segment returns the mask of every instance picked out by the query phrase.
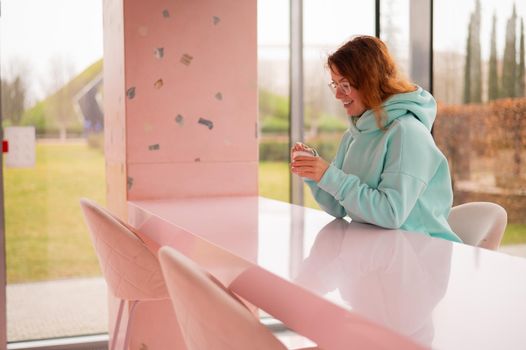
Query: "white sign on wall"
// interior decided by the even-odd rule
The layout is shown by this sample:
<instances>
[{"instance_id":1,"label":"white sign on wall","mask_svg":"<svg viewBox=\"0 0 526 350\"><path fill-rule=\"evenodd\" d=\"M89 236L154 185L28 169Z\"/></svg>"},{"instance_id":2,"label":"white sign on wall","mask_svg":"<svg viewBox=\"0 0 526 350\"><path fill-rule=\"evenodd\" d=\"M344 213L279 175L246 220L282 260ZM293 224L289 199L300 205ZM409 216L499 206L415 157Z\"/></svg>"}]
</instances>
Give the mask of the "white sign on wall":
<instances>
[{"instance_id":1,"label":"white sign on wall","mask_svg":"<svg viewBox=\"0 0 526 350\"><path fill-rule=\"evenodd\" d=\"M8 141L8 152L4 154L5 166L15 168L34 167L36 155L36 147L35 128L32 126L17 127L19 126L11 126L4 129L4 139Z\"/></svg>"}]
</instances>

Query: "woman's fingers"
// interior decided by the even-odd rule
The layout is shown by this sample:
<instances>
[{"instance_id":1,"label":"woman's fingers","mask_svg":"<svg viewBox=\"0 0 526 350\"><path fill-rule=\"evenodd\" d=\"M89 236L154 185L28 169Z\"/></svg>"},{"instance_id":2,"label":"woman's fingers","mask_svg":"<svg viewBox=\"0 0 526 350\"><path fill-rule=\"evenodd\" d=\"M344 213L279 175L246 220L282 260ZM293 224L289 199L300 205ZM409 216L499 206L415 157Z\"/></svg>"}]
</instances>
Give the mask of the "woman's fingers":
<instances>
[{"instance_id":1,"label":"woman's fingers","mask_svg":"<svg viewBox=\"0 0 526 350\"><path fill-rule=\"evenodd\" d=\"M303 155L299 155L294 158L294 161L310 161L315 162L317 161L319 157L309 156Z\"/></svg>"},{"instance_id":2,"label":"woman's fingers","mask_svg":"<svg viewBox=\"0 0 526 350\"><path fill-rule=\"evenodd\" d=\"M302 177L311 179L317 182L319 182L322 176L323 176L329 165L324 159L320 157L306 156L296 156L292 161L290 165L291 167L291 172L298 175Z\"/></svg>"}]
</instances>

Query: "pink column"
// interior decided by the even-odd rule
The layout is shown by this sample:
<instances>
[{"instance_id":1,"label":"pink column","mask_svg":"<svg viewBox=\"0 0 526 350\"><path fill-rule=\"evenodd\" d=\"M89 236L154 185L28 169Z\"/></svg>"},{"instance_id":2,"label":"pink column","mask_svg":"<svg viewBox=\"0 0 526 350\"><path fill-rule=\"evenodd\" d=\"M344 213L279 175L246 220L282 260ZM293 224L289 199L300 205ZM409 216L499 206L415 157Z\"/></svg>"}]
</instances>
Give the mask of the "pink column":
<instances>
[{"instance_id":1,"label":"pink column","mask_svg":"<svg viewBox=\"0 0 526 350\"><path fill-rule=\"evenodd\" d=\"M256 195L258 190L257 93L257 41L256 30L257 0L240 1L228 0L139 1L131 0L103 0L104 12L104 87L105 147L108 209L126 221L128 200L237 195ZM175 318L169 314L170 305L168 301L142 305L137 309L132 342L133 349L149 344L153 348L180 348L177 344L179 338L174 330ZM257 253L257 237L243 237L247 242L247 254ZM110 295L110 333L115 320L114 298ZM196 215L207 215L196 211Z\"/></svg>"},{"instance_id":2,"label":"pink column","mask_svg":"<svg viewBox=\"0 0 526 350\"><path fill-rule=\"evenodd\" d=\"M144 2L138 1L104 0L104 96L108 197L109 208L124 217L126 200L162 198L257 194L258 145L257 140L257 74L256 1L213 0L168 2L159 0Z\"/></svg>"}]
</instances>

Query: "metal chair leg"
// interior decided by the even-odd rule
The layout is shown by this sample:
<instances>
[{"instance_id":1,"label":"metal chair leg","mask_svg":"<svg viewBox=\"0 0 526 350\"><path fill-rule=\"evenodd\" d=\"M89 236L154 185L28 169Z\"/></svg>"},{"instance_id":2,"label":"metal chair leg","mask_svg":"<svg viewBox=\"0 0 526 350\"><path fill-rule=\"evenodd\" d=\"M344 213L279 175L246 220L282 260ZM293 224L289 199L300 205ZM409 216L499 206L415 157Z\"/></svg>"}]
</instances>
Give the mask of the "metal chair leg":
<instances>
[{"instance_id":1,"label":"metal chair leg","mask_svg":"<svg viewBox=\"0 0 526 350\"><path fill-rule=\"evenodd\" d=\"M128 317L128 320L126 328L124 344L123 350L128 350L128 343L129 339L130 329L132 325L132 319L134 314L135 306L137 305L138 301L136 300L132 301L129 301L130 305L130 309Z\"/></svg>"},{"instance_id":2,"label":"metal chair leg","mask_svg":"<svg viewBox=\"0 0 526 350\"><path fill-rule=\"evenodd\" d=\"M121 299L119 304L119 308L115 325L113 335L111 339L111 344L110 348L111 350L115 350L116 338L118 334L122 317L123 310L125 301Z\"/></svg>"}]
</instances>

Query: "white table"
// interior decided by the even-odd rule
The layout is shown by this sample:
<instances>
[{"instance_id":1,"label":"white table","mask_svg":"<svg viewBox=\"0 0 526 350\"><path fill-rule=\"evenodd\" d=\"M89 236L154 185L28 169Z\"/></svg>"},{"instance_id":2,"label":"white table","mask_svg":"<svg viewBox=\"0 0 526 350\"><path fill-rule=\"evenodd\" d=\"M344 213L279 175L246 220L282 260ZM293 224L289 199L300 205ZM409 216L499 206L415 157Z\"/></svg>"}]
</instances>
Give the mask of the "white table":
<instances>
[{"instance_id":1,"label":"white table","mask_svg":"<svg viewBox=\"0 0 526 350\"><path fill-rule=\"evenodd\" d=\"M417 344L435 349L526 349L526 259L430 237L423 234L384 229L334 218L323 212L259 197L217 197L209 198L129 201L129 219L131 224L159 245L173 246L207 269L243 298L284 322L287 326L308 337L326 349L345 349L355 345L356 332L380 329L383 337L390 337L388 329L407 338L407 348Z\"/></svg>"}]
</instances>

